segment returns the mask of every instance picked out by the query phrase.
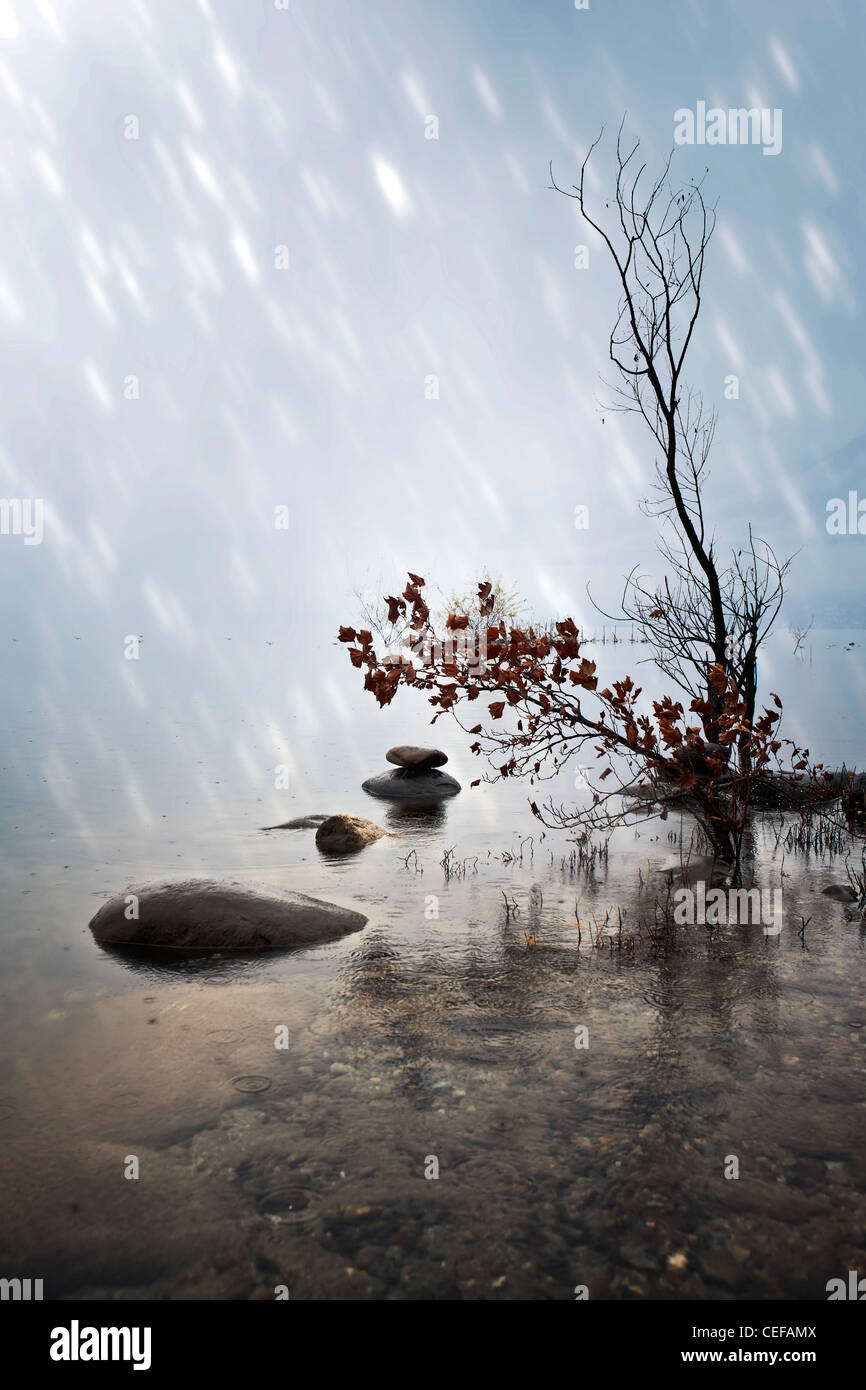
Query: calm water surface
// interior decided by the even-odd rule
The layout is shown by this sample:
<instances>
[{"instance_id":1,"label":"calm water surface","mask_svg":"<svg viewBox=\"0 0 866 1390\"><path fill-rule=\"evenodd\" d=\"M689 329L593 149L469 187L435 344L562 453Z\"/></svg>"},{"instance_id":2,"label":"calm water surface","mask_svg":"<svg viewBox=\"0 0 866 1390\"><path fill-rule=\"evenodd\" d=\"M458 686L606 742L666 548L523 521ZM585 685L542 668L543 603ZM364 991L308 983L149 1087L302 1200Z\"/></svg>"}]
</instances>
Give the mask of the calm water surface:
<instances>
[{"instance_id":1,"label":"calm water surface","mask_svg":"<svg viewBox=\"0 0 866 1390\"><path fill-rule=\"evenodd\" d=\"M841 858L791 852L779 820L755 833L755 881L784 890L784 930L769 938L757 924L661 931L658 923L691 829L673 818L618 832L592 873L573 864L565 836L541 835L519 786L468 788L478 769L453 725L425 729L423 706L410 703L382 715L356 698L350 674L323 653L325 699L274 698L273 673L247 705L210 692L179 700L169 682L141 703L93 693L80 706L40 697L7 730L2 812L3 991L0 1000L0 1115L3 1127L3 1270L44 1278L46 1297L267 1299L283 1283L294 1298L571 1298L577 1284L597 1298L824 1298L826 1281L864 1264L866 1088L863 923L821 891L846 876ZM104 898L134 882L199 875L308 891L364 911L365 931L319 949L258 959L132 964L95 946L87 924ZM810 654L794 662L786 638L771 655L771 687L791 691L788 733L824 731L817 757L866 763L862 721L862 633L813 634ZM448 749L465 791L435 814L402 815L359 790L391 743L431 737ZM261 826L301 813L365 813L394 833L354 857L324 860L310 831L262 831ZM289 791L273 790L275 766L289 767ZM574 795L570 774L552 789L566 800ZM139 1180L123 1177L130 1155L139 1159ZM289 1028L289 1049L274 1048L278 1027Z\"/></svg>"}]
</instances>

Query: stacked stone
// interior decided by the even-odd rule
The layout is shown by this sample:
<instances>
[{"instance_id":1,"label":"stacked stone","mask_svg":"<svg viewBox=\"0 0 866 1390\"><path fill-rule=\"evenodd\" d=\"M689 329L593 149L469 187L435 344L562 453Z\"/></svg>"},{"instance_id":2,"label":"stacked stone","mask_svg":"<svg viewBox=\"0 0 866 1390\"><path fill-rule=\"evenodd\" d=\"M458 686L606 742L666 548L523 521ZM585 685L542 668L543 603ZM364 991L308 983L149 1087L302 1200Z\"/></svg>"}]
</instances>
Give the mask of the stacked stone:
<instances>
[{"instance_id":1,"label":"stacked stone","mask_svg":"<svg viewBox=\"0 0 866 1390\"><path fill-rule=\"evenodd\" d=\"M367 793L376 797L398 801L423 801L438 800L455 795L462 789L458 781L448 774L438 770L449 760L443 750L407 745L399 745L389 749L384 757L394 766L394 770L382 773L365 781L362 785Z\"/></svg>"}]
</instances>

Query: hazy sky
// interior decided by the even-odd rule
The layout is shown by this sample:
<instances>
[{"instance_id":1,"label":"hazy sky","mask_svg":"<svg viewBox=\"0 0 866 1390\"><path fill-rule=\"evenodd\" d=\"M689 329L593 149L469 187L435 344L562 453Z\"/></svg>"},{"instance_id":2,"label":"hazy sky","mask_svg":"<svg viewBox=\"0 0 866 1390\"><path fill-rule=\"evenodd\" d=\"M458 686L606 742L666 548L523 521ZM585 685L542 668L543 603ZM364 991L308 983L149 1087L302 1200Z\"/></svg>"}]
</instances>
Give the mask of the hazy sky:
<instances>
[{"instance_id":1,"label":"hazy sky","mask_svg":"<svg viewBox=\"0 0 866 1390\"><path fill-rule=\"evenodd\" d=\"M654 458L636 424L605 414L602 374L617 294L600 246L579 227L574 205L548 189L548 161L567 184L602 123L628 118L652 162L672 148L675 110L698 104L780 108L783 146L775 157L749 145L678 149L674 170L703 174L720 210L690 378L720 409L710 500L721 536L736 540L749 520L782 551L798 549L789 615L861 621L864 537L826 535L826 500L866 486L862 309L863 154L860 71L866 31L861 3L592 0L586 12L563 0L530 5L512 0L291 0L286 10L267 0L0 0L0 330L3 356L0 492L45 501L43 544L0 535L0 604L10 697L39 685L75 707L95 688L133 691L139 675L122 668L123 637L141 633L169 679L192 664L204 688L226 679L225 639L291 646L296 661L356 613L352 587L383 577L388 589L408 567L451 589L487 566L523 591L535 611L589 615L585 584L610 604L632 562L652 559L653 527L639 512ZM724 400L725 376L739 375L739 400ZM589 505L590 529L575 530L574 508ZM589 268L574 269L576 244L589 244ZM605 158L600 155L595 196L605 199ZM278 506L289 507L289 529L274 527Z\"/></svg>"}]
</instances>

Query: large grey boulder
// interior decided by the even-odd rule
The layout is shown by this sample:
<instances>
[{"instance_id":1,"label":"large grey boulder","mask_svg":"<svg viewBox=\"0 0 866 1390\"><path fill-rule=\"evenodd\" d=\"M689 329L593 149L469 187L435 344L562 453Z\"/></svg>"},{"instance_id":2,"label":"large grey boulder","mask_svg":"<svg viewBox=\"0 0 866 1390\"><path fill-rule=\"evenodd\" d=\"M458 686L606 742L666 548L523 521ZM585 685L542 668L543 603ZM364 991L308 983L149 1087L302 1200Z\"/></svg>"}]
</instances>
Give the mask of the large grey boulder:
<instances>
[{"instance_id":1,"label":"large grey boulder","mask_svg":"<svg viewBox=\"0 0 866 1390\"><path fill-rule=\"evenodd\" d=\"M170 948L176 950L260 951L310 945L333 940L362 929L368 920L363 914L298 893L262 893L239 885L203 880L134 886L105 903L89 924L95 938L103 944Z\"/></svg>"},{"instance_id":2,"label":"large grey boulder","mask_svg":"<svg viewBox=\"0 0 866 1390\"><path fill-rule=\"evenodd\" d=\"M461 791L461 784L448 774L435 769L416 771L405 768L396 768L391 772L383 773L366 780L362 785L363 790L376 798L406 802L426 802L444 799L455 795Z\"/></svg>"},{"instance_id":3,"label":"large grey boulder","mask_svg":"<svg viewBox=\"0 0 866 1390\"><path fill-rule=\"evenodd\" d=\"M359 817L342 814L336 814L324 820L318 829L315 837L317 846L322 852L341 854L356 851L376 841L389 833L369 820Z\"/></svg>"}]
</instances>

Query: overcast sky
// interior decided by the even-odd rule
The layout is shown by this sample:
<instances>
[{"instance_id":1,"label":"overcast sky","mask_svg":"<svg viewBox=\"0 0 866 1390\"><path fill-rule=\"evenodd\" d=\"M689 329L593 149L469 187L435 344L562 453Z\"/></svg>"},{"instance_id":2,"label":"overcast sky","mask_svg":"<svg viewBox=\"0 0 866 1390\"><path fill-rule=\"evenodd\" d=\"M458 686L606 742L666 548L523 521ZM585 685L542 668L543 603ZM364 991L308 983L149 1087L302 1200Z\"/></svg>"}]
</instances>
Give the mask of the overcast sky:
<instances>
[{"instance_id":1,"label":"overcast sky","mask_svg":"<svg viewBox=\"0 0 866 1390\"><path fill-rule=\"evenodd\" d=\"M670 152L678 108L758 106L782 110L780 153L752 145L678 148L674 166L684 179L701 173L720 210L690 379L720 410L710 501L722 540L738 540L749 521L783 552L797 549L789 615L861 623L864 537L827 535L827 499L866 488L864 463L862 5L853 3L594 0L582 11L569 0L375 0L185 0L0 0L0 332L2 339L0 492L45 501L43 544L0 536L0 601L10 697L39 687L76 706L96 687L132 692L139 676L121 668L124 637L138 633L180 683L191 660L203 687L226 680L225 639L314 649L356 613L352 588L413 570L452 590L486 567L519 587L537 613L590 615L584 586L611 604L628 567L653 559L653 528L637 507L651 479L654 458L636 424L605 412L602 374L617 295L601 247L580 228L574 205L548 188L548 161L566 184L604 122L614 129L624 113L652 163ZM600 153L592 194L604 201L608 166ZM589 244L589 268L575 269L575 245ZM589 529L574 529L577 505L589 506ZM739 376L739 400L723 397L728 375ZM288 507L289 529L275 527L276 507Z\"/></svg>"}]
</instances>

